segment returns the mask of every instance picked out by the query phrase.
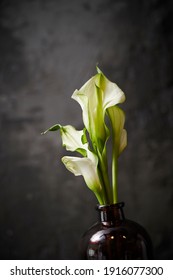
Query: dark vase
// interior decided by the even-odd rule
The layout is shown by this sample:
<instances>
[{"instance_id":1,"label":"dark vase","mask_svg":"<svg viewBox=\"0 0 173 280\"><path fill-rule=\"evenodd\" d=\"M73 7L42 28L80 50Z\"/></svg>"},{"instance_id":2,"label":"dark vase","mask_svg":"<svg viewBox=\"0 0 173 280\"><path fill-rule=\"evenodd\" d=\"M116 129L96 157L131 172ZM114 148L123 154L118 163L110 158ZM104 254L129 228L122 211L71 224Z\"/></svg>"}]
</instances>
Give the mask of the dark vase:
<instances>
[{"instance_id":1,"label":"dark vase","mask_svg":"<svg viewBox=\"0 0 173 280\"><path fill-rule=\"evenodd\" d=\"M80 248L80 254L82 259L94 260L134 260L151 259L153 258L152 251L152 244L149 236L143 227L136 223L125 218L123 209L124 203L117 203L117 204L98 206L97 209L99 211L100 221L92 226L83 236L81 241Z\"/></svg>"}]
</instances>

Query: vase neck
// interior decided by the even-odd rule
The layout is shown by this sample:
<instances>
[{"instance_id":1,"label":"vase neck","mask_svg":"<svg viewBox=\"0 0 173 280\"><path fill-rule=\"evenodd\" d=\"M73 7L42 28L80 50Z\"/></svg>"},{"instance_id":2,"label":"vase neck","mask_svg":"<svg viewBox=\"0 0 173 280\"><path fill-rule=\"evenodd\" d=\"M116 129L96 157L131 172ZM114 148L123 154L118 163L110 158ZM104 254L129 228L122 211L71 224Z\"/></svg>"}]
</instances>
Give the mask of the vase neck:
<instances>
[{"instance_id":1,"label":"vase neck","mask_svg":"<svg viewBox=\"0 0 173 280\"><path fill-rule=\"evenodd\" d=\"M100 205L98 206L98 210L100 214L100 219L103 224L103 225L116 224L116 223L124 220L125 219L123 210L124 204L122 201L121 203L119 203L108 205Z\"/></svg>"}]
</instances>

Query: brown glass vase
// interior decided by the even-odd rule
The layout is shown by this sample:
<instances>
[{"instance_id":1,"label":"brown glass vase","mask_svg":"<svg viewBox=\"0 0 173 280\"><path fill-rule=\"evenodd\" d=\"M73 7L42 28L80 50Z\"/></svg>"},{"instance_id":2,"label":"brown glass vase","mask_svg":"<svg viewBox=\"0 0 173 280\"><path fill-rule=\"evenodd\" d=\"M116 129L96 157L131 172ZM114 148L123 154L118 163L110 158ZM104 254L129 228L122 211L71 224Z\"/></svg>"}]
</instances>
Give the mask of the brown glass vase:
<instances>
[{"instance_id":1,"label":"brown glass vase","mask_svg":"<svg viewBox=\"0 0 173 280\"><path fill-rule=\"evenodd\" d=\"M138 224L125 218L123 208L125 203L117 203L117 204L98 206L97 209L99 212L100 221L95 224L83 235L80 246L80 253L81 259L96 260L134 260L151 259L153 258L152 249L152 244L149 236L144 228Z\"/></svg>"}]
</instances>

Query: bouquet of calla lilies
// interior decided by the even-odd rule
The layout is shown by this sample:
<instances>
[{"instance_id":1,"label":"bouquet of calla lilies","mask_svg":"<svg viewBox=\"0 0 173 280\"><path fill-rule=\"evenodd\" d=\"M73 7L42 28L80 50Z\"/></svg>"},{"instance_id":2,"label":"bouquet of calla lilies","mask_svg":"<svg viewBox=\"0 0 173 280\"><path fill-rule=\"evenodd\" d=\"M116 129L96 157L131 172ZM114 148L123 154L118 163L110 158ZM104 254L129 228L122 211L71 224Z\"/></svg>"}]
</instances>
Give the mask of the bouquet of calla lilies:
<instances>
[{"instance_id":1,"label":"bouquet of calla lilies","mask_svg":"<svg viewBox=\"0 0 173 280\"><path fill-rule=\"evenodd\" d=\"M76 176L82 175L87 186L93 191L101 205L118 203L117 192L117 169L118 157L127 145L127 133L124 127L125 119L125 115L122 109L117 105L125 101L125 96L122 90L114 83L108 80L100 69L97 66L97 74L87 81L79 90L75 90L72 96L72 98L78 102L81 107L83 119L84 127L82 130L76 130L73 126L69 125L64 126L57 124L51 127L42 134L44 134L49 131L55 131L60 130L63 145L68 151L77 152L80 156L65 156L61 159L67 169L73 173ZM112 148L111 155L108 152L108 143L111 137ZM112 167L112 171L108 171L109 161L111 161ZM107 123L110 124L108 129Z\"/></svg>"}]
</instances>

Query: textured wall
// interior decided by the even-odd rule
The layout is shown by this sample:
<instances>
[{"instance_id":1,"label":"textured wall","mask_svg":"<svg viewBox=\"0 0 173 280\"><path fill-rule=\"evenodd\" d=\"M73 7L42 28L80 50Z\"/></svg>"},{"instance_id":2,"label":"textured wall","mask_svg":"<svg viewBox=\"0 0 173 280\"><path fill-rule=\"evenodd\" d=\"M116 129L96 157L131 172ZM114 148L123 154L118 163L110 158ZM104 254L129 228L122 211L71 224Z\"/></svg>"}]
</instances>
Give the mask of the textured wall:
<instances>
[{"instance_id":1,"label":"textured wall","mask_svg":"<svg viewBox=\"0 0 173 280\"><path fill-rule=\"evenodd\" d=\"M60 138L54 133L42 137L39 133L55 123L70 124L82 129L81 112L79 105L70 98L74 90L79 87L95 73L95 66L97 62L105 74L122 88L126 94L127 100L123 107L126 112L126 128L128 132L128 146L120 158L119 167L119 198L126 202L125 212L127 217L141 223L149 232L153 241L156 259L173 259L173 226L172 219L173 215L172 148L173 130L172 98L173 78L172 74L173 64L172 42L173 38L173 30L171 25L173 14L171 1L167 0L136 1L122 0L96 0L92 1L78 0L68 0L0 1L0 167L0 259L77 259L76 251L79 236L96 220L95 205L97 200L87 188L80 177L76 178L64 168L60 161L65 152L62 148Z\"/></svg>"}]
</instances>

